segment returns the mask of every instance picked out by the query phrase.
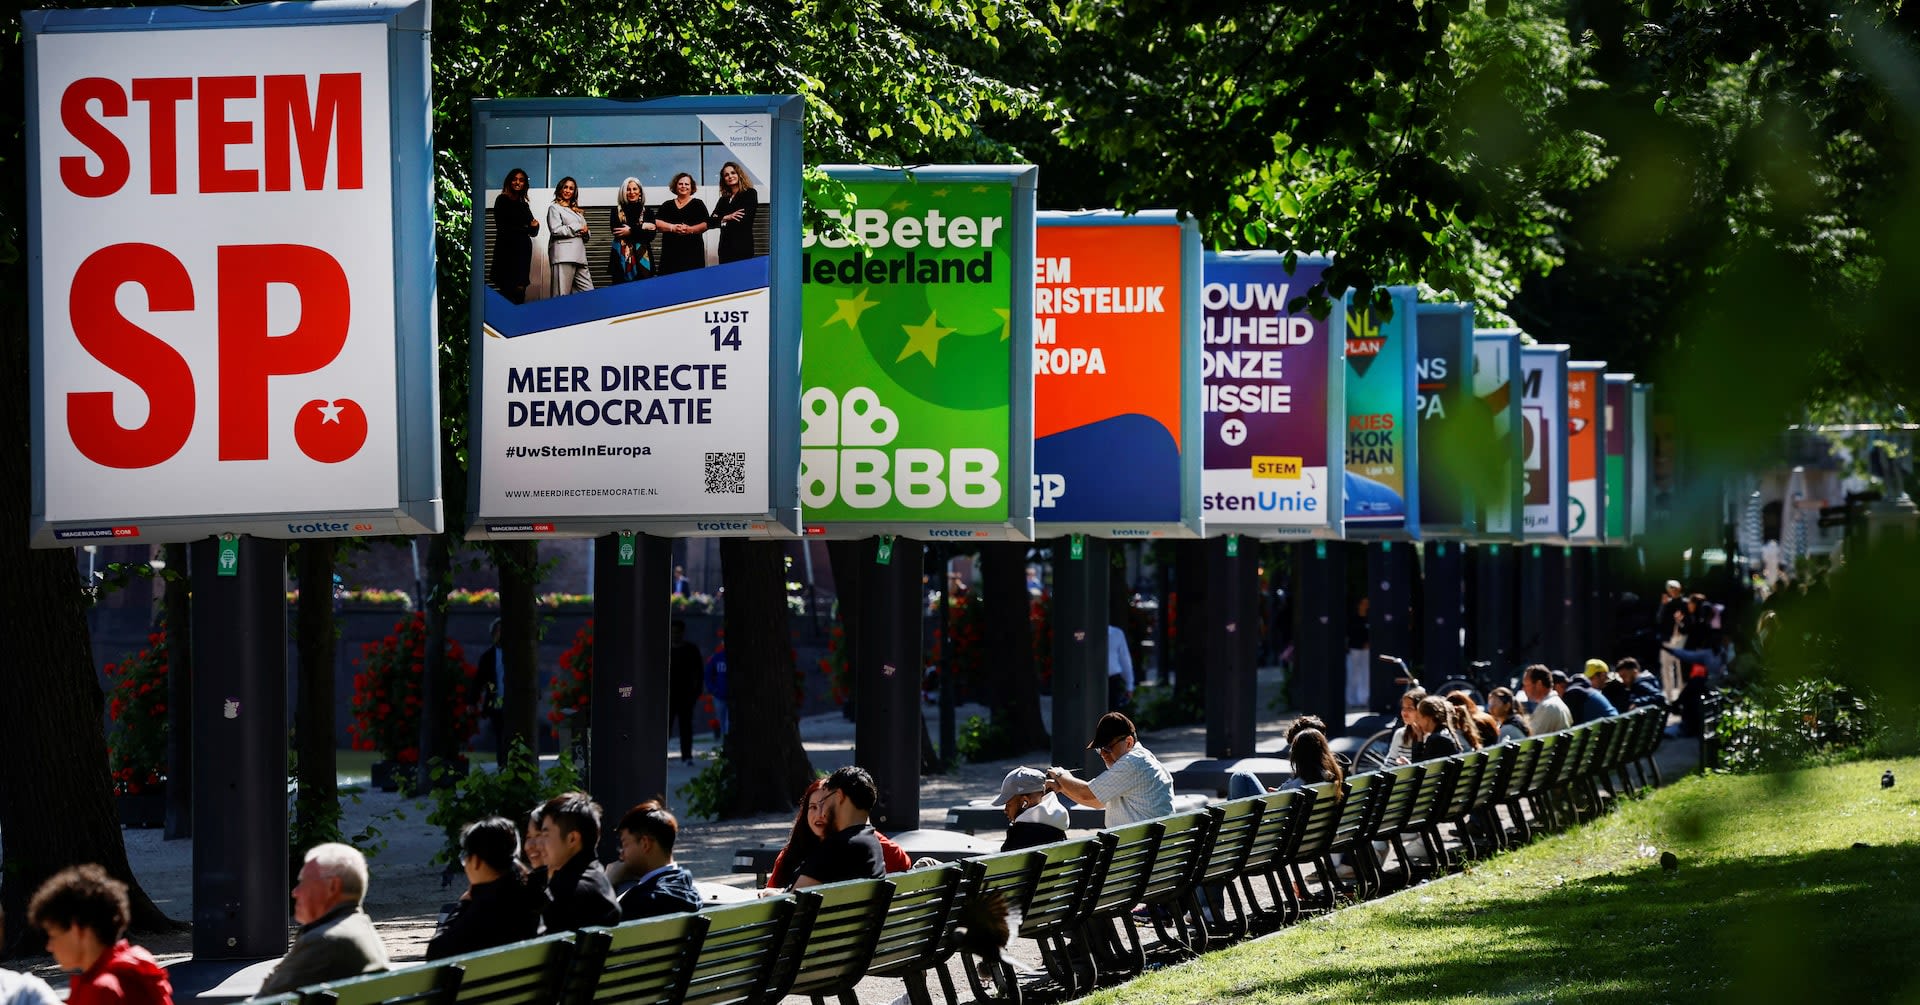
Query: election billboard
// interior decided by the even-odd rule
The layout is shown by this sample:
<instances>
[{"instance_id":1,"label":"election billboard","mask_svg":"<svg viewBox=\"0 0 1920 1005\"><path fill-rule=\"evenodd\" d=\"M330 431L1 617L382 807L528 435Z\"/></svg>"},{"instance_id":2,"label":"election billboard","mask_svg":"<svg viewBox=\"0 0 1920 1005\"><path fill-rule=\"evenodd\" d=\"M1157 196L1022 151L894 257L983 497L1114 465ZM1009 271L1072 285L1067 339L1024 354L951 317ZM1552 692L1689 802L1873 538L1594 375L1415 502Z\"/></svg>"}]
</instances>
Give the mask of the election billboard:
<instances>
[{"instance_id":1,"label":"election billboard","mask_svg":"<svg viewBox=\"0 0 1920 1005\"><path fill-rule=\"evenodd\" d=\"M411 0L371 0L360 3L287 3L230 8L172 7L24 12L27 250L33 474L30 543L37 547L69 546L101 538L127 543L187 541L227 532L279 538L437 532L441 528L427 4Z\"/></svg>"},{"instance_id":2,"label":"election billboard","mask_svg":"<svg viewBox=\"0 0 1920 1005\"><path fill-rule=\"evenodd\" d=\"M1417 475L1420 531L1426 537L1459 538L1471 535L1477 526L1474 487L1487 479L1481 465L1500 456L1485 449L1493 437L1491 413L1472 392L1473 304L1421 304L1416 308L1414 325L1417 345Z\"/></svg>"},{"instance_id":3,"label":"election billboard","mask_svg":"<svg viewBox=\"0 0 1920 1005\"><path fill-rule=\"evenodd\" d=\"M801 99L791 96L669 98L634 103L594 99L511 99L474 102L473 341L475 358L468 537L511 539L642 531L660 535L789 536L798 533L798 393Z\"/></svg>"},{"instance_id":4,"label":"election billboard","mask_svg":"<svg viewBox=\"0 0 1920 1005\"><path fill-rule=\"evenodd\" d=\"M1568 540L1568 453L1567 388L1570 347L1563 345L1527 345L1521 349L1522 427L1525 486L1523 512L1523 536L1527 541L1566 544Z\"/></svg>"},{"instance_id":5,"label":"election billboard","mask_svg":"<svg viewBox=\"0 0 1920 1005\"><path fill-rule=\"evenodd\" d=\"M1417 291L1410 287L1388 287L1391 311L1378 311L1371 302L1358 304L1350 291L1346 298L1344 419L1345 439L1345 517L1349 536L1418 537L1420 521L1418 487L1418 430L1413 421L1418 391L1416 334Z\"/></svg>"},{"instance_id":6,"label":"election billboard","mask_svg":"<svg viewBox=\"0 0 1920 1005\"><path fill-rule=\"evenodd\" d=\"M1568 434L1568 538L1575 544L1595 545L1602 542L1605 516L1603 409L1605 362L1574 361L1568 364L1567 420Z\"/></svg>"},{"instance_id":7,"label":"election billboard","mask_svg":"<svg viewBox=\"0 0 1920 1005\"><path fill-rule=\"evenodd\" d=\"M830 165L822 169L853 203L828 212L836 225L807 233L802 256L804 346L801 411L801 493L807 533L841 539L892 533L920 540L1030 540L1032 536L1035 192L1037 169L1030 166L929 166L910 169Z\"/></svg>"},{"instance_id":8,"label":"election billboard","mask_svg":"<svg viewBox=\"0 0 1920 1005\"><path fill-rule=\"evenodd\" d=\"M1303 297L1331 263L1327 258L1298 257L1290 271L1287 256L1273 252L1218 252L1205 255L1203 299L1203 396L1204 438L1203 511L1208 535L1245 534L1265 538L1339 538L1344 531L1344 399L1346 312L1335 308L1324 320L1307 311Z\"/></svg>"},{"instance_id":9,"label":"election billboard","mask_svg":"<svg viewBox=\"0 0 1920 1005\"><path fill-rule=\"evenodd\" d=\"M1478 540L1491 542L1520 540L1522 528L1521 513L1526 489L1522 402L1519 387L1521 368L1519 332L1510 330L1475 331L1473 393L1492 418L1493 456L1497 463L1488 483L1492 487L1481 502Z\"/></svg>"},{"instance_id":10,"label":"election billboard","mask_svg":"<svg viewBox=\"0 0 1920 1005\"><path fill-rule=\"evenodd\" d=\"M1045 537L1074 533L1113 538L1196 537L1200 532L1200 294L1201 248L1196 221L1168 211L1140 212L1092 211L1038 214L1034 301L1034 466L1032 502L1038 535Z\"/></svg>"},{"instance_id":11,"label":"election billboard","mask_svg":"<svg viewBox=\"0 0 1920 1005\"><path fill-rule=\"evenodd\" d=\"M1609 373L1605 375L1604 412L1604 536L1608 543L1618 544L1627 542L1631 468L1629 463L1632 438L1632 409L1631 405L1633 374Z\"/></svg>"}]
</instances>

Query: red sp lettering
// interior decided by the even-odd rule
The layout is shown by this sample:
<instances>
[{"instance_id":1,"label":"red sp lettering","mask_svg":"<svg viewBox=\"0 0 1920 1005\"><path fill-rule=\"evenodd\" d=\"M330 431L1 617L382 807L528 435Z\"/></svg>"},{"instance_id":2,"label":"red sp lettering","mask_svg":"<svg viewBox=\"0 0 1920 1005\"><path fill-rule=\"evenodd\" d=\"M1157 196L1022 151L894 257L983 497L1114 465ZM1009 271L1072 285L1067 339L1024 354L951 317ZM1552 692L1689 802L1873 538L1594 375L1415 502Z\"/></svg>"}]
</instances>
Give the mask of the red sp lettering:
<instances>
[{"instance_id":1,"label":"red sp lettering","mask_svg":"<svg viewBox=\"0 0 1920 1005\"><path fill-rule=\"evenodd\" d=\"M311 373L333 361L345 345L350 317L350 288L344 271L334 257L316 248L298 245L220 246L219 250L219 456L222 461L268 458L268 377ZM276 337L267 332L268 287L276 283L292 286L299 292L300 320L291 332Z\"/></svg>"},{"instance_id":2,"label":"red sp lettering","mask_svg":"<svg viewBox=\"0 0 1920 1005\"><path fill-rule=\"evenodd\" d=\"M68 394L68 431L78 452L96 463L113 468L143 468L162 463L178 452L188 439L194 422L195 392L191 370L185 359L167 343L127 320L114 303L120 286L134 282L146 289L150 311L183 311L194 309L192 282L184 266L166 250L147 244L119 244L94 252L79 267L70 288L69 310L77 340L86 351L110 369L138 385L148 398L147 422L133 430L120 426L114 415L112 391L73 392Z\"/></svg>"}]
</instances>

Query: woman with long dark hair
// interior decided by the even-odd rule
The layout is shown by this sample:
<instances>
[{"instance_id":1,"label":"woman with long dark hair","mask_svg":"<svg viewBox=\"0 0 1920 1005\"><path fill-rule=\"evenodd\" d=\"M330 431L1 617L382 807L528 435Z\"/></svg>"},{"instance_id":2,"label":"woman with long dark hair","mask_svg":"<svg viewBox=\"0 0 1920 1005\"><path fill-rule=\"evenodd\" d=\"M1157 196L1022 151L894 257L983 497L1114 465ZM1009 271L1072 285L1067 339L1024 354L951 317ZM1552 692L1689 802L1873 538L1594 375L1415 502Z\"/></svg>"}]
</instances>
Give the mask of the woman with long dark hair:
<instances>
[{"instance_id":1,"label":"woman with long dark hair","mask_svg":"<svg viewBox=\"0 0 1920 1005\"><path fill-rule=\"evenodd\" d=\"M553 203L548 209L546 221L549 233L549 260L552 277L551 297L558 297L571 293L591 291L594 285L585 249L590 227L579 209L577 181L570 176L562 178L555 188Z\"/></svg>"},{"instance_id":2,"label":"woman with long dark hair","mask_svg":"<svg viewBox=\"0 0 1920 1005\"><path fill-rule=\"evenodd\" d=\"M515 823L497 815L469 824L461 834L461 860L470 886L429 943L425 958L435 960L521 941L537 935L540 897L525 885L525 873L517 857L519 846Z\"/></svg>"},{"instance_id":3,"label":"woman with long dark hair","mask_svg":"<svg viewBox=\"0 0 1920 1005\"><path fill-rule=\"evenodd\" d=\"M757 193L743 167L735 161L728 161L721 167L719 175L720 194L708 222L710 229L719 229L718 262L727 263L755 257L754 224L758 206Z\"/></svg>"},{"instance_id":4,"label":"woman with long dark hair","mask_svg":"<svg viewBox=\"0 0 1920 1005\"><path fill-rule=\"evenodd\" d=\"M825 839L824 824L811 812L815 802L826 799L830 793L823 792L824 778L816 778L802 794L788 843L776 857L766 889L775 892L787 890L798 879L800 869ZM875 835L881 847L886 869L889 873L906 871L914 865L906 852L895 842L876 831Z\"/></svg>"},{"instance_id":5,"label":"woman with long dark hair","mask_svg":"<svg viewBox=\"0 0 1920 1005\"><path fill-rule=\"evenodd\" d=\"M1516 697L1510 688L1502 686L1489 691L1489 713L1497 725L1498 742L1524 739L1532 735L1531 729Z\"/></svg>"},{"instance_id":6,"label":"woman with long dark hair","mask_svg":"<svg viewBox=\"0 0 1920 1005\"><path fill-rule=\"evenodd\" d=\"M1299 788L1323 782L1333 783L1336 800L1343 798L1342 785L1344 774L1324 734L1317 729L1303 729L1295 736L1289 745L1288 752L1294 775L1281 788Z\"/></svg>"},{"instance_id":7,"label":"woman with long dark hair","mask_svg":"<svg viewBox=\"0 0 1920 1005\"><path fill-rule=\"evenodd\" d=\"M646 203L643 188L637 178L629 177L622 182L620 199L612 209L610 216L610 232L613 238L609 253L609 273L614 284L649 278L654 273L651 249L657 226L654 209Z\"/></svg>"},{"instance_id":8,"label":"woman with long dark hair","mask_svg":"<svg viewBox=\"0 0 1920 1005\"><path fill-rule=\"evenodd\" d=\"M1420 700L1415 709L1411 725L1416 738L1410 760L1417 762L1450 756L1461 752L1466 747L1451 725L1453 706L1443 698L1436 695L1430 695Z\"/></svg>"},{"instance_id":9,"label":"woman with long dark hair","mask_svg":"<svg viewBox=\"0 0 1920 1005\"><path fill-rule=\"evenodd\" d=\"M495 230L489 273L489 283L513 304L523 304L530 281L532 239L538 234L540 225L531 212L528 196L529 178L524 170L515 167L509 171L503 183L502 190L495 198L492 211Z\"/></svg>"}]
</instances>

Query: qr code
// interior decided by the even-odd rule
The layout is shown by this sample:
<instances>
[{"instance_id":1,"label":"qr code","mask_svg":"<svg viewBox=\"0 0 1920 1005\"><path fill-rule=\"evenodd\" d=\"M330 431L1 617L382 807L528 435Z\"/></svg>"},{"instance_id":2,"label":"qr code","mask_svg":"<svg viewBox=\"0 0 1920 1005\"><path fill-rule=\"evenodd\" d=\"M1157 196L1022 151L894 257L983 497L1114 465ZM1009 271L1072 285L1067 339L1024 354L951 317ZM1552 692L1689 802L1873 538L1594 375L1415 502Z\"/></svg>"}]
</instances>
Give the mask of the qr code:
<instances>
[{"instance_id":1,"label":"qr code","mask_svg":"<svg viewBox=\"0 0 1920 1005\"><path fill-rule=\"evenodd\" d=\"M705 493L712 494L745 493L745 452L707 452L705 456Z\"/></svg>"}]
</instances>

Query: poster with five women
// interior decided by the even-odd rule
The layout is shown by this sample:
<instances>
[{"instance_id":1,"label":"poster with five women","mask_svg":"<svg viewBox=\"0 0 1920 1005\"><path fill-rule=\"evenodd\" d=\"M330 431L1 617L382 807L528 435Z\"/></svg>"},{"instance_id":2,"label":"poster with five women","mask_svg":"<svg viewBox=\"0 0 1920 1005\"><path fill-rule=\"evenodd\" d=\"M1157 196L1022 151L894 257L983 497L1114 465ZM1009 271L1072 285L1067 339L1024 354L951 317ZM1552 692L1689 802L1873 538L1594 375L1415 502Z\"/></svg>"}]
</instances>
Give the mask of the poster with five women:
<instances>
[{"instance_id":1,"label":"poster with five women","mask_svg":"<svg viewBox=\"0 0 1920 1005\"><path fill-rule=\"evenodd\" d=\"M470 538L647 531L655 534L784 535L798 531L797 424L772 418L798 414L800 100L789 95L619 101L592 99L479 100L474 107L474 451L479 490L470 495Z\"/></svg>"}]
</instances>

